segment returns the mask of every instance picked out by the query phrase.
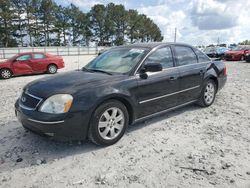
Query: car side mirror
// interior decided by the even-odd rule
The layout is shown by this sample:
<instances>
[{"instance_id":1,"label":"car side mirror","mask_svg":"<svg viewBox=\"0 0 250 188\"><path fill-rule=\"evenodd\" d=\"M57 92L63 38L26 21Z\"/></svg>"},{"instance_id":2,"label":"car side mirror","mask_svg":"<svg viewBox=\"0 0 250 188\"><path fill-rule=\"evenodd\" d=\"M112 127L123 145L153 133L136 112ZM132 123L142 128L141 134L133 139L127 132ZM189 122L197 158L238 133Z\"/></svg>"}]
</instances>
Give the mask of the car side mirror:
<instances>
[{"instance_id":1,"label":"car side mirror","mask_svg":"<svg viewBox=\"0 0 250 188\"><path fill-rule=\"evenodd\" d=\"M158 72L163 70L161 69L163 69L161 64L159 63L147 63L149 64L145 64L143 67L143 71L146 72Z\"/></svg>"}]
</instances>

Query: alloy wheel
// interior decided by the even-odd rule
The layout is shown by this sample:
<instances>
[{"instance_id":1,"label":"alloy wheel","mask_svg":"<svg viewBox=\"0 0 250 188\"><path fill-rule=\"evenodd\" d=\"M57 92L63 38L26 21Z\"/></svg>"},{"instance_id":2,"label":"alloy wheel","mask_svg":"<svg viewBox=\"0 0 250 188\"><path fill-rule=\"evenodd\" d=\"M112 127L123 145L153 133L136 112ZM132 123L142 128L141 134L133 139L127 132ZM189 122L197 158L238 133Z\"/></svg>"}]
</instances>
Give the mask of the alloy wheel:
<instances>
[{"instance_id":1,"label":"alloy wheel","mask_svg":"<svg viewBox=\"0 0 250 188\"><path fill-rule=\"evenodd\" d=\"M207 104L211 104L213 102L215 95L215 87L213 83L209 82L208 84L207 82L207 85L205 89L204 95L204 99Z\"/></svg>"},{"instance_id":2,"label":"alloy wheel","mask_svg":"<svg viewBox=\"0 0 250 188\"><path fill-rule=\"evenodd\" d=\"M56 73L57 69L56 66L52 65L50 65L49 68L49 73L53 74Z\"/></svg>"},{"instance_id":3,"label":"alloy wheel","mask_svg":"<svg viewBox=\"0 0 250 188\"><path fill-rule=\"evenodd\" d=\"M104 111L99 120L98 126L98 130L101 137L106 140L112 140L119 136L119 135L123 129L123 128L125 124L125 119L124 114L121 109L120 109L116 107L112 107Z\"/></svg>"},{"instance_id":4,"label":"alloy wheel","mask_svg":"<svg viewBox=\"0 0 250 188\"><path fill-rule=\"evenodd\" d=\"M1 77L5 79L7 79L11 77L11 72L9 70L5 69L1 71Z\"/></svg>"}]
</instances>

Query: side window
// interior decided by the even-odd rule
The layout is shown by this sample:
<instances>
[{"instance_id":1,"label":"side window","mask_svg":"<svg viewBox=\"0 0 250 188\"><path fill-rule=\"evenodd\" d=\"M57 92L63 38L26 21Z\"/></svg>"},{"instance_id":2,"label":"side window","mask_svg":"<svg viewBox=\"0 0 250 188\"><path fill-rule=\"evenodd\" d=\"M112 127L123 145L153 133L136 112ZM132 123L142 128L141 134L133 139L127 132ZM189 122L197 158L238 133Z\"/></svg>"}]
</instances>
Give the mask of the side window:
<instances>
[{"instance_id":1,"label":"side window","mask_svg":"<svg viewBox=\"0 0 250 188\"><path fill-rule=\"evenodd\" d=\"M31 59L31 55L24 55L20 56L15 60L20 61L30 60Z\"/></svg>"},{"instance_id":2,"label":"side window","mask_svg":"<svg viewBox=\"0 0 250 188\"><path fill-rule=\"evenodd\" d=\"M42 59L47 57L43 54L34 54L33 57L35 59Z\"/></svg>"},{"instance_id":3,"label":"side window","mask_svg":"<svg viewBox=\"0 0 250 188\"><path fill-rule=\"evenodd\" d=\"M175 46L176 58L178 62L179 66L192 64L197 63L197 58L194 52L190 47L180 46Z\"/></svg>"},{"instance_id":4,"label":"side window","mask_svg":"<svg viewBox=\"0 0 250 188\"><path fill-rule=\"evenodd\" d=\"M148 57L145 62L145 64L152 63L158 63L162 64L163 69L164 69L168 68L173 67L173 62L172 53L170 47L166 47L158 49L150 55Z\"/></svg>"},{"instance_id":5,"label":"side window","mask_svg":"<svg viewBox=\"0 0 250 188\"><path fill-rule=\"evenodd\" d=\"M210 61L210 58L205 54L199 50L197 49L195 49L195 52L198 58L199 63L207 62Z\"/></svg>"}]
</instances>

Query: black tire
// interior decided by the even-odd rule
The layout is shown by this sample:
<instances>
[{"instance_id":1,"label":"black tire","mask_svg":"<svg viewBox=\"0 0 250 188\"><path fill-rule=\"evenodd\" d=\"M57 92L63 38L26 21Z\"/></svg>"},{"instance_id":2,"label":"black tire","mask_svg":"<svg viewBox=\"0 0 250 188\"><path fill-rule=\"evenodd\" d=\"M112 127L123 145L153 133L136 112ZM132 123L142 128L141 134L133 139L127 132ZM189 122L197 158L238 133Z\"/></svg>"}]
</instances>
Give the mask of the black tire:
<instances>
[{"instance_id":1,"label":"black tire","mask_svg":"<svg viewBox=\"0 0 250 188\"><path fill-rule=\"evenodd\" d=\"M245 58L242 54L240 61L244 61L245 59Z\"/></svg>"},{"instance_id":2,"label":"black tire","mask_svg":"<svg viewBox=\"0 0 250 188\"><path fill-rule=\"evenodd\" d=\"M89 140L98 145L107 146L114 144L121 139L121 138L124 134L128 125L129 119L128 111L127 110L124 104L116 100L110 100L102 104L96 109L91 118L88 136ZM99 123L102 123L101 120L105 116L104 113L113 108L121 110L116 113L122 115L123 115L122 128L119 129L121 130L117 130L116 137L108 139L103 138L103 136L101 135L101 131L103 131L102 133L107 132L107 133L106 137L111 136L111 131L112 127L115 133L115 126L114 124L111 128L109 127L113 125L108 125L104 127L99 128ZM107 118L104 123L108 122L109 124L110 122ZM105 130L107 129L108 131Z\"/></svg>"},{"instance_id":3,"label":"black tire","mask_svg":"<svg viewBox=\"0 0 250 188\"><path fill-rule=\"evenodd\" d=\"M47 73L51 74L55 74L56 73L58 69L56 65L52 64L50 64L47 69Z\"/></svg>"},{"instance_id":4,"label":"black tire","mask_svg":"<svg viewBox=\"0 0 250 188\"><path fill-rule=\"evenodd\" d=\"M206 81L201 92L200 98L199 99L198 104L203 107L207 107L213 104L213 103L215 99L217 90L217 86L215 82L212 80L210 79ZM208 87L211 86L215 89L214 90L213 94L208 91ZM209 92L209 96L208 98L208 94ZM210 100L207 99L210 98Z\"/></svg>"},{"instance_id":5,"label":"black tire","mask_svg":"<svg viewBox=\"0 0 250 188\"><path fill-rule=\"evenodd\" d=\"M4 79L8 79L12 77L12 72L8 69L1 69L0 72L0 78Z\"/></svg>"}]
</instances>

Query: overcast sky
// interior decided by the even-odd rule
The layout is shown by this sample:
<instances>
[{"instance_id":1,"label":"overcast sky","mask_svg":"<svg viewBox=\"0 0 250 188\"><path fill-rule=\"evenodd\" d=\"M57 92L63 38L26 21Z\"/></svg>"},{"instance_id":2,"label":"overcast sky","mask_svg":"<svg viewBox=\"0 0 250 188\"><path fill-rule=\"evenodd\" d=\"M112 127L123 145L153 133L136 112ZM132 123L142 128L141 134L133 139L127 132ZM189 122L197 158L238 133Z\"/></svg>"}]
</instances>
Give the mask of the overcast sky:
<instances>
[{"instance_id":1,"label":"overcast sky","mask_svg":"<svg viewBox=\"0 0 250 188\"><path fill-rule=\"evenodd\" d=\"M124 5L126 9L135 9L140 13L145 14L153 20L160 28L164 37L164 41L173 41L174 35L174 28L177 27L177 42L183 42L195 45L205 45L213 43L216 44L219 38L220 43L237 43L250 38L250 0L175 0L118 0L114 1L104 0L56 0L57 4L67 5L73 3L86 13L95 4L107 4L111 2Z\"/></svg>"}]
</instances>

